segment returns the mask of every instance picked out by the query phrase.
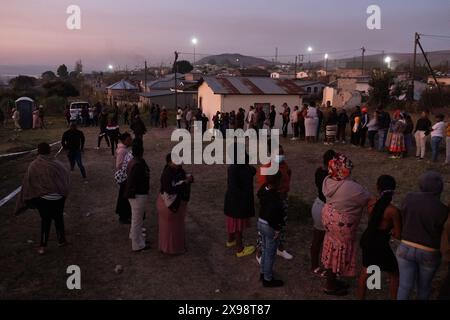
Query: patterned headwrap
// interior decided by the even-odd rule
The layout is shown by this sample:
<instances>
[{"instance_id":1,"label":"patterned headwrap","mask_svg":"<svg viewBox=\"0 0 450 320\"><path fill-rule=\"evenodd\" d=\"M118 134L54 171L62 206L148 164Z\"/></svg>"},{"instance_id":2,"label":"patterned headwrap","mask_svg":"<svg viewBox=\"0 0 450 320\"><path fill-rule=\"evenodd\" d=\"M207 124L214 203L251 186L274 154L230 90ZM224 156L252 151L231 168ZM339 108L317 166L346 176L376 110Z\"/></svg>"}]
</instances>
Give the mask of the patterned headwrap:
<instances>
[{"instance_id":1,"label":"patterned headwrap","mask_svg":"<svg viewBox=\"0 0 450 320\"><path fill-rule=\"evenodd\" d=\"M332 179L339 181L343 180L350 176L353 165L352 161L344 155L339 153L338 152L330 162L329 161L328 168L329 174Z\"/></svg>"}]
</instances>

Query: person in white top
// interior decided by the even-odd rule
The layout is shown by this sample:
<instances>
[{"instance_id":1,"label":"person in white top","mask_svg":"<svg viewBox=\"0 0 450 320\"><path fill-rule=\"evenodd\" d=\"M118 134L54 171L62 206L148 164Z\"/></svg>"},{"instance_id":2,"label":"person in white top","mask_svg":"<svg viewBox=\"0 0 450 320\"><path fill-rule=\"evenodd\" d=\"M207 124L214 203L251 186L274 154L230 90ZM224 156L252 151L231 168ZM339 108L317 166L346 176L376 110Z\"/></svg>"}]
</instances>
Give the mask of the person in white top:
<instances>
[{"instance_id":1,"label":"person in white top","mask_svg":"<svg viewBox=\"0 0 450 320\"><path fill-rule=\"evenodd\" d=\"M181 129L181 122L183 114L183 111L181 107L178 107L176 116L177 124L177 128L180 129Z\"/></svg>"},{"instance_id":2,"label":"person in white top","mask_svg":"<svg viewBox=\"0 0 450 320\"><path fill-rule=\"evenodd\" d=\"M446 135L446 125L444 121L445 117L443 114L440 114L436 116L437 123L432 127L431 136L432 158L432 162L437 162L438 158L439 151L439 147L442 141Z\"/></svg>"},{"instance_id":3,"label":"person in white top","mask_svg":"<svg viewBox=\"0 0 450 320\"><path fill-rule=\"evenodd\" d=\"M256 115L255 111L254 106L250 106L250 110L249 111L246 119L247 125L247 129L254 129L255 127L255 119Z\"/></svg>"},{"instance_id":4,"label":"person in white top","mask_svg":"<svg viewBox=\"0 0 450 320\"><path fill-rule=\"evenodd\" d=\"M295 106L293 111L290 116L290 119L293 130L293 136L291 140L298 140L299 136L299 107L297 106Z\"/></svg>"},{"instance_id":5,"label":"person in white top","mask_svg":"<svg viewBox=\"0 0 450 320\"><path fill-rule=\"evenodd\" d=\"M306 112L305 123L305 131L306 139L308 143L314 143L316 140L317 131L319 123L318 113L314 103L311 103L308 107Z\"/></svg>"}]
</instances>

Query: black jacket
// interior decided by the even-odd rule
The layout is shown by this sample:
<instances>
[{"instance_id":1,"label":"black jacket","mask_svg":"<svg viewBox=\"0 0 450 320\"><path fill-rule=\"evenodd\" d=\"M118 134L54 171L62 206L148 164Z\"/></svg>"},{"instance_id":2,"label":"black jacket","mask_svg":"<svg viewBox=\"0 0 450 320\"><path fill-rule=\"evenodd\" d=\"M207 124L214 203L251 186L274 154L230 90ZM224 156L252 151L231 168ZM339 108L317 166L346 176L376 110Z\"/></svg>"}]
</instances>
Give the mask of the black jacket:
<instances>
[{"instance_id":1,"label":"black jacket","mask_svg":"<svg viewBox=\"0 0 450 320\"><path fill-rule=\"evenodd\" d=\"M76 151L83 150L84 148L85 141L85 137L82 131L78 130L73 130L71 129L66 131L63 135L61 143L63 148L70 151Z\"/></svg>"},{"instance_id":2,"label":"black jacket","mask_svg":"<svg viewBox=\"0 0 450 320\"><path fill-rule=\"evenodd\" d=\"M259 218L264 220L268 222L269 226L272 227L276 231L280 231L284 223L285 213L281 199L279 194L276 190L272 189L268 190L263 186L258 192L258 197L260 201L260 207Z\"/></svg>"},{"instance_id":3,"label":"black jacket","mask_svg":"<svg viewBox=\"0 0 450 320\"><path fill-rule=\"evenodd\" d=\"M148 167L144 159L137 159L135 158L129 162L127 169L127 179L124 194L124 198L134 198L138 195L147 195L149 191L149 186L150 172Z\"/></svg>"},{"instance_id":4,"label":"black jacket","mask_svg":"<svg viewBox=\"0 0 450 320\"><path fill-rule=\"evenodd\" d=\"M243 219L253 217L255 216L253 180L256 173L256 169L250 165L234 164L229 166L228 171L228 176L227 189L225 197L224 210L226 216Z\"/></svg>"}]
</instances>

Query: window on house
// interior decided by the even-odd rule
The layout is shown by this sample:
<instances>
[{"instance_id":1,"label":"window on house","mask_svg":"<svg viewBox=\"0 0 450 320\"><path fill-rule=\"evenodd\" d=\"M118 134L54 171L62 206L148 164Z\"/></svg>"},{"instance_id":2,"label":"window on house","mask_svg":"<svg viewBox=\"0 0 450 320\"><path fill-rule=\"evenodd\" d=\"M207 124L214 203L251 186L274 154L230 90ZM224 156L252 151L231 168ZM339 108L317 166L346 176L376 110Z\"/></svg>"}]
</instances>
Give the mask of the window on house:
<instances>
[{"instance_id":1,"label":"window on house","mask_svg":"<svg viewBox=\"0 0 450 320\"><path fill-rule=\"evenodd\" d=\"M318 87L314 87L314 93L318 93Z\"/></svg>"},{"instance_id":2,"label":"window on house","mask_svg":"<svg viewBox=\"0 0 450 320\"><path fill-rule=\"evenodd\" d=\"M312 89L311 91L311 87L307 87L307 93L311 93Z\"/></svg>"}]
</instances>

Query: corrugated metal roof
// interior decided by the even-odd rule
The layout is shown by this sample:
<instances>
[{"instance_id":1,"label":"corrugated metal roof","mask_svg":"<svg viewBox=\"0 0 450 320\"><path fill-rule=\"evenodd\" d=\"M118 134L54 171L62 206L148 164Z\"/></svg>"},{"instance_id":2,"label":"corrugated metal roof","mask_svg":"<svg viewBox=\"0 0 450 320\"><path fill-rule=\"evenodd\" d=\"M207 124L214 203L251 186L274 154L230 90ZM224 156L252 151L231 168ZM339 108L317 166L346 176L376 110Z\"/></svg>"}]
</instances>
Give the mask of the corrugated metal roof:
<instances>
[{"instance_id":1,"label":"corrugated metal roof","mask_svg":"<svg viewBox=\"0 0 450 320\"><path fill-rule=\"evenodd\" d=\"M122 80L118 82L111 85L107 87L107 89L114 90L138 90L138 88L129 82L125 80Z\"/></svg>"},{"instance_id":2,"label":"corrugated metal roof","mask_svg":"<svg viewBox=\"0 0 450 320\"><path fill-rule=\"evenodd\" d=\"M300 86L296 85L294 81L290 80L282 80L263 77L204 77L203 79L213 91L216 94L239 95L305 95L304 91Z\"/></svg>"}]
</instances>

